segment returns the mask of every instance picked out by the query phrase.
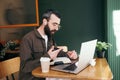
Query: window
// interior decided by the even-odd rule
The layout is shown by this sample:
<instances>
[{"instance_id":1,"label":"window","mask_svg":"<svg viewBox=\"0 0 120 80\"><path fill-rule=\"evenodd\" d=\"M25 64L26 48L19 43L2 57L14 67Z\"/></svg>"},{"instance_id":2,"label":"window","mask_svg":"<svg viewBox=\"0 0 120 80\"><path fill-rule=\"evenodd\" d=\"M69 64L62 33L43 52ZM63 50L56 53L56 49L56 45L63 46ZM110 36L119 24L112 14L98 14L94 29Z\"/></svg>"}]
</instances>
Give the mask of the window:
<instances>
[{"instance_id":1,"label":"window","mask_svg":"<svg viewBox=\"0 0 120 80\"><path fill-rule=\"evenodd\" d=\"M113 13L113 26L114 34L116 41L116 55L120 55L120 10L114 10Z\"/></svg>"}]
</instances>

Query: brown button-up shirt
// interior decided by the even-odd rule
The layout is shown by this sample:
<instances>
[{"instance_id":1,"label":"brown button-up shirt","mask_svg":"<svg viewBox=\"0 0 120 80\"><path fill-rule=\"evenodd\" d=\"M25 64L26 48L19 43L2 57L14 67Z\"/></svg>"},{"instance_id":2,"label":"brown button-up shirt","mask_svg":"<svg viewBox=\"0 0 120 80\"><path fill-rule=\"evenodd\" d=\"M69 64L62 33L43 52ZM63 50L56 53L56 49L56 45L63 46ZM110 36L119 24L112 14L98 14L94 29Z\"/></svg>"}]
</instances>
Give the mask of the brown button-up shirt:
<instances>
[{"instance_id":1,"label":"brown button-up shirt","mask_svg":"<svg viewBox=\"0 0 120 80\"><path fill-rule=\"evenodd\" d=\"M54 39L48 39L47 49L46 49L45 42L45 41L37 30L38 29L34 29L34 30L30 32L26 35L24 36L21 43L20 52L20 60L21 58L20 69L19 80L42 80L37 78L36 78L31 74L32 70L39 66L40 66L40 58L44 56L49 57L48 53L47 55L47 50L48 50L52 47L51 46L55 45L56 46L54 41L52 40ZM61 51L58 56L67 56L65 52Z\"/></svg>"}]
</instances>

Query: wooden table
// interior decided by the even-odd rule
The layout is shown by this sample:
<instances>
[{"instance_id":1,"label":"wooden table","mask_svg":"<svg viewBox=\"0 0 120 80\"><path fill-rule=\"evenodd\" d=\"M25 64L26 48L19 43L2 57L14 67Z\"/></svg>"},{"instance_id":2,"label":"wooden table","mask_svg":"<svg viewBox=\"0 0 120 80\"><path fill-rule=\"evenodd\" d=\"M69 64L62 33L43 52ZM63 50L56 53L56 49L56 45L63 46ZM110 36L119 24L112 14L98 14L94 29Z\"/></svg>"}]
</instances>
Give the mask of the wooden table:
<instances>
[{"instance_id":1,"label":"wooden table","mask_svg":"<svg viewBox=\"0 0 120 80\"><path fill-rule=\"evenodd\" d=\"M96 64L93 68L93 66L89 66L82 71L76 75L74 74L68 73L57 71L56 71L49 69L51 70L47 73L42 73L41 68L42 67L38 67L32 71L32 75L36 77L45 77L43 78L48 77L53 78L51 77L56 78L70 78L76 80L112 80L113 79L113 75L110 68L108 63L107 62L105 58L97 58L96 60Z\"/></svg>"}]
</instances>

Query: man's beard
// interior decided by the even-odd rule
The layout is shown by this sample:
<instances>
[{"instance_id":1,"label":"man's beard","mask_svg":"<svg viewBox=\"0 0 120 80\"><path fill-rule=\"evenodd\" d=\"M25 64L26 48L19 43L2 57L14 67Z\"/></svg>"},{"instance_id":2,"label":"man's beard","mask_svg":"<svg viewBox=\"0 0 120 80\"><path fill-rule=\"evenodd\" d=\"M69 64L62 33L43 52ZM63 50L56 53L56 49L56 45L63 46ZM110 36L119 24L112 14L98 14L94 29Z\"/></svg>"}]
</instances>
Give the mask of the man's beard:
<instances>
[{"instance_id":1,"label":"man's beard","mask_svg":"<svg viewBox=\"0 0 120 80\"><path fill-rule=\"evenodd\" d=\"M49 26L47 25L49 24L47 24L44 29L45 34L49 37L47 38L50 39L54 36L52 35L57 31L55 30L50 30Z\"/></svg>"}]
</instances>

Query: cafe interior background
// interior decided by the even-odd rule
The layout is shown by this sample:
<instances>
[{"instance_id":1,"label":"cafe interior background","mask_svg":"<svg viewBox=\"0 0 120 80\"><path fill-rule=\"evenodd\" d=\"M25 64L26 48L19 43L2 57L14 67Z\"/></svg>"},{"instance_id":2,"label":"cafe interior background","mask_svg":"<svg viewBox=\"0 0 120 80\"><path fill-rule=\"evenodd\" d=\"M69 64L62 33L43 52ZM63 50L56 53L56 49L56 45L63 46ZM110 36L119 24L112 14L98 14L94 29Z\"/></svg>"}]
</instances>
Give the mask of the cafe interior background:
<instances>
[{"instance_id":1,"label":"cafe interior background","mask_svg":"<svg viewBox=\"0 0 120 80\"><path fill-rule=\"evenodd\" d=\"M37 19L40 21L42 13L47 9L54 9L58 10L61 14L62 18L61 25L62 26L60 30L54 35L56 41L58 45L65 45L67 46L69 50L71 50L75 49L78 53L79 55L79 51L81 42L88 41L88 40L97 39L100 41L106 41L112 44L111 50L110 48L105 56L108 62L113 73L113 80L119 80L120 78L119 73L120 75L120 62L119 64L120 58L120 51L119 47L120 38L118 34L120 34L120 0L38 0L38 12L39 16L37 16ZM0 18L0 42L6 42L11 40L20 42L23 36L27 33L37 27L34 26L38 26L40 25L28 26L17 26L11 27L13 26L5 27L7 26L2 27L2 21ZM21 5L20 3L16 3L16 5ZM24 19L24 18L20 20L23 21ZM7 0L6 0L4 1L9 1ZM31 18L30 18L31 20L33 19ZM1 6L0 9L1 11Z\"/></svg>"}]
</instances>

